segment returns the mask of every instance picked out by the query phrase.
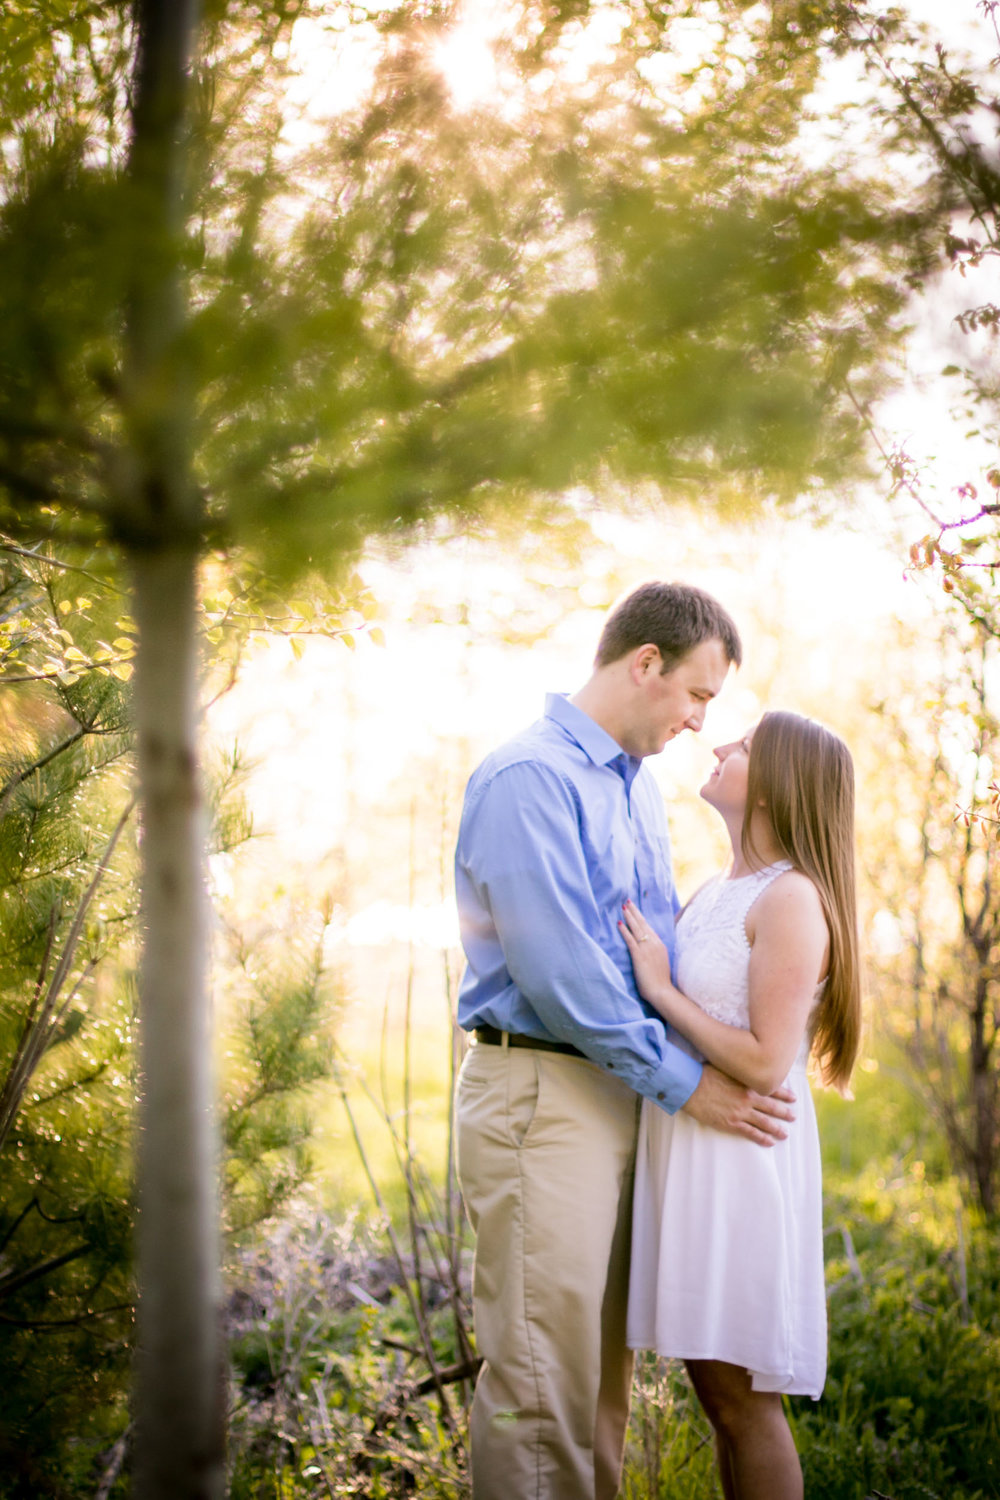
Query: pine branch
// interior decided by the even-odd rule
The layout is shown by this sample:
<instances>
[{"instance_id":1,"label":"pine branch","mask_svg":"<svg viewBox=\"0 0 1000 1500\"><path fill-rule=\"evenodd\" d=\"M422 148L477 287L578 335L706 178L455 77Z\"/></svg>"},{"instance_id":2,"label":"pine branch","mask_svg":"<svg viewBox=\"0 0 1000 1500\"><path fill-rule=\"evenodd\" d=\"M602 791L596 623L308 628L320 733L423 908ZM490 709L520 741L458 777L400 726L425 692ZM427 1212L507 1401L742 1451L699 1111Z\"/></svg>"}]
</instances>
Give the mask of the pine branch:
<instances>
[{"instance_id":1,"label":"pine branch","mask_svg":"<svg viewBox=\"0 0 1000 1500\"><path fill-rule=\"evenodd\" d=\"M0 820L4 816L15 791L35 774L83 739L89 733L94 732L91 725L78 722L78 728L71 734L14 776L0 791ZM16 679L0 678L0 685Z\"/></svg>"},{"instance_id":2,"label":"pine branch","mask_svg":"<svg viewBox=\"0 0 1000 1500\"><path fill-rule=\"evenodd\" d=\"M25 1286L76 1260L89 1253L92 1247L86 1242L66 1252L39 1263L26 1271L0 1276L0 1301Z\"/></svg>"},{"instance_id":3,"label":"pine branch","mask_svg":"<svg viewBox=\"0 0 1000 1500\"><path fill-rule=\"evenodd\" d=\"M70 572L80 575L96 586L125 598L126 592L108 579L101 578L86 569L32 549L21 547L10 541L0 539L0 551L65 572Z\"/></svg>"},{"instance_id":4,"label":"pine branch","mask_svg":"<svg viewBox=\"0 0 1000 1500\"><path fill-rule=\"evenodd\" d=\"M88 516L107 518L106 508L98 501L88 499L77 491L69 494L46 478L14 467L7 463L0 462L0 485L15 493L19 500L31 505L46 506L56 506Z\"/></svg>"},{"instance_id":5,"label":"pine branch","mask_svg":"<svg viewBox=\"0 0 1000 1500\"><path fill-rule=\"evenodd\" d=\"M65 497L52 483L32 474L16 469L5 463L0 463L0 484L17 493L21 500L35 504L63 504Z\"/></svg>"},{"instance_id":6,"label":"pine branch","mask_svg":"<svg viewBox=\"0 0 1000 1500\"><path fill-rule=\"evenodd\" d=\"M62 443L75 447L86 453L108 457L114 453L114 446L100 438L83 426L19 416L9 411L0 411L0 433L29 442Z\"/></svg>"},{"instance_id":7,"label":"pine branch","mask_svg":"<svg viewBox=\"0 0 1000 1500\"><path fill-rule=\"evenodd\" d=\"M105 1317L117 1312L132 1311L132 1303L119 1303L84 1313L71 1318L43 1320L39 1319L18 1319L0 1314L0 1325L39 1330L82 1326L88 1322Z\"/></svg>"}]
</instances>

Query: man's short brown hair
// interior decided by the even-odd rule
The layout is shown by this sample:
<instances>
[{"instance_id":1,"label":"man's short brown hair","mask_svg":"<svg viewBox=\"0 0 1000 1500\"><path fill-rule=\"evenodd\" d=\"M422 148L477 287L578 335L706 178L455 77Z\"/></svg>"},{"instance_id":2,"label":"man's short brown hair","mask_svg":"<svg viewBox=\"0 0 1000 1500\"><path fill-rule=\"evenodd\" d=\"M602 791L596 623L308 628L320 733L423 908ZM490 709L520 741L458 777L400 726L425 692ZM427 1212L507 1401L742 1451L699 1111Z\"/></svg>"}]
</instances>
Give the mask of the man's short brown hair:
<instances>
[{"instance_id":1,"label":"man's short brown hair","mask_svg":"<svg viewBox=\"0 0 1000 1500\"><path fill-rule=\"evenodd\" d=\"M717 639L721 642L728 662L738 667L742 659L742 646L737 628L728 613L711 595L693 586L674 583L651 582L638 587L618 605L607 619L598 644L595 666L601 667L617 661L640 646L649 643L656 645L661 655L663 672L671 671L697 646L710 639Z\"/></svg>"}]
</instances>

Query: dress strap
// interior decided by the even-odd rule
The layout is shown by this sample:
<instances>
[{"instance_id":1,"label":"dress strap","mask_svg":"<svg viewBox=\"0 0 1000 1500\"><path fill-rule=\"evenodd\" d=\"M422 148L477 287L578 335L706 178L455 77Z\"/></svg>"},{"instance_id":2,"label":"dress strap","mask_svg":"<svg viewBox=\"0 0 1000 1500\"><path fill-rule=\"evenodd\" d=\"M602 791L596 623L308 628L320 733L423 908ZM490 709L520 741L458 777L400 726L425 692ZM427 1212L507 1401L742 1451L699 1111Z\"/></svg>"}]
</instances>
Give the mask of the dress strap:
<instances>
[{"instance_id":1,"label":"dress strap","mask_svg":"<svg viewBox=\"0 0 1000 1500\"><path fill-rule=\"evenodd\" d=\"M789 860L782 860L729 883L734 892L733 899L740 920L744 921L752 906L758 898L778 876L794 868Z\"/></svg>"}]
</instances>

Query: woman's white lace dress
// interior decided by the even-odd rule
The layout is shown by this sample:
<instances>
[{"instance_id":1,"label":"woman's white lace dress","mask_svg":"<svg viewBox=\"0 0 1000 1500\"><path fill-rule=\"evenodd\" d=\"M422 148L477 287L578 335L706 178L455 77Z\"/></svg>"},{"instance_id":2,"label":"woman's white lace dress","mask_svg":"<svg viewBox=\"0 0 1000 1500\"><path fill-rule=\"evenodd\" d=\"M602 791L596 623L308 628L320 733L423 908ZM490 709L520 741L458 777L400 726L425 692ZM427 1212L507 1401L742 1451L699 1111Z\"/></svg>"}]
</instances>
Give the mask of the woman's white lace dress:
<instances>
[{"instance_id":1,"label":"woman's white lace dress","mask_svg":"<svg viewBox=\"0 0 1000 1500\"><path fill-rule=\"evenodd\" d=\"M821 1162L816 1118L806 1074L808 1044L805 1040L787 1080L797 1100L787 1139L769 1148L701 1126L681 1111L672 1116L644 1100L637 1165L628 1325L628 1345L675 1357L722 1360L748 1369L758 1390L820 1397L826 1370L826 1316L822 1243ZM711 1015L731 1025L749 1027L748 984L749 947L744 924L751 905L773 879L792 866L785 861L739 879L716 878L698 892L678 920L677 986Z\"/></svg>"}]
</instances>

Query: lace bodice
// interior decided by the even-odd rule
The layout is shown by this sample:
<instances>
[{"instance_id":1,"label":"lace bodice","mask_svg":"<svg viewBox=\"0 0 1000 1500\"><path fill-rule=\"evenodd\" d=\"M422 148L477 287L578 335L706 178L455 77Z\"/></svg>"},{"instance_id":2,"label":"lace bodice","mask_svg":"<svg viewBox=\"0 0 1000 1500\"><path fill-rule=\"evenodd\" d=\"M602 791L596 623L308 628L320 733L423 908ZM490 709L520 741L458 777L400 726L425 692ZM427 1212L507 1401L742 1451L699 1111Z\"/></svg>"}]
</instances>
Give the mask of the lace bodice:
<instances>
[{"instance_id":1,"label":"lace bodice","mask_svg":"<svg viewBox=\"0 0 1000 1500\"><path fill-rule=\"evenodd\" d=\"M780 861L743 877L728 880L722 873L700 888L681 914L677 927L676 981L678 988L711 1016L728 1025L749 1029L748 969L751 950L744 923L753 904L773 880L793 867L789 861ZM808 1054L808 1039L804 1039L796 1063L806 1061Z\"/></svg>"}]
</instances>

